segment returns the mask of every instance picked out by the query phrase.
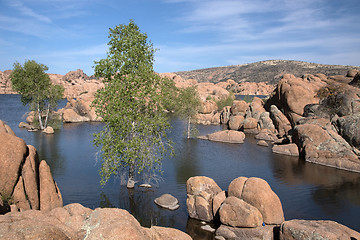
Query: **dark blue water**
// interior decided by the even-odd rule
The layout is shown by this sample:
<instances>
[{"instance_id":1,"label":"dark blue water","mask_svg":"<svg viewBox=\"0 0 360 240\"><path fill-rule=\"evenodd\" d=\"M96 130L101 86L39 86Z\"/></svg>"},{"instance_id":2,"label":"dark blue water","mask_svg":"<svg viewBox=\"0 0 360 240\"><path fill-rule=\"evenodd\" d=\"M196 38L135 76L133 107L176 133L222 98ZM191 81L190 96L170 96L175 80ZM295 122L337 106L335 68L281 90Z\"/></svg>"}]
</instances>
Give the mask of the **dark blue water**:
<instances>
[{"instance_id":1,"label":"dark blue water","mask_svg":"<svg viewBox=\"0 0 360 240\"><path fill-rule=\"evenodd\" d=\"M98 173L100 166L100 160L97 154L98 150L92 145L92 133L101 130L103 123L64 124L62 129L56 130L54 135L47 135L40 132L28 132L17 127L20 121L24 121L23 114L29 110L21 105L20 97L16 95L0 95L0 119L4 120L14 131L18 137L23 138L27 143L36 147L41 159L45 159L50 166L54 176L63 196L64 204L76 202L93 209L99 207L117 207L129 210L140 222L144 226L156 225L174 227L188 232L194 236L198 234L208 236L196 227L196 222L189 220L186 208L186 181L189 177L202 175L213 178L222 189L226 190L230 182L240 176L264 178L278 195L282 203L286 220L297 218L302 219L323 219L336 221L360 232L360 174L358 174L307 163L294 157L273 154L270 147L257 146L252 134L247 136L244 144L227 144L195 139L186 139L183 134L185 126L180 119L171 118L172 130L169 136L174 143L176 157L164 159L162 181L155 187L151 189L144 189L137 187L133 190L129 190L120 184L120 179L112 178L104 188L99 185L100 178ZM170 211L157 207L152 200L167 192L179 199L181 207L175 211ZM204 134L220 130L220 126L198 126L200 133Z\"/></svg>"}]
</instances>

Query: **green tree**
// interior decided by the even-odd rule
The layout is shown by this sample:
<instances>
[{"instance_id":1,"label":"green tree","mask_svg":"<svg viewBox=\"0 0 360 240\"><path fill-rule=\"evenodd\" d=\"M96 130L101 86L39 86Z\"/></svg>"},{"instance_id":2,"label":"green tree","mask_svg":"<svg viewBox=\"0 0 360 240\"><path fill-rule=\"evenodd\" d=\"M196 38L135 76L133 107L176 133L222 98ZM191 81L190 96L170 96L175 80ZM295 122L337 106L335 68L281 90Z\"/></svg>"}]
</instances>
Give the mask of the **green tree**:
<instances>
[{"instance_id":1,"label":"green tree","mask_svg":"<svg viewBox=\"0 0 360 240\"><path fill-rule=\"evenodd\" d=\"M33 60L26 60L23 66L17 62L14 63L14 68L10 76L12 84L13 89L18 92L21 96L21 100L24 105L29 105L30 111L34 111L37 113L40 130L46 128L48 123L50 110L54 109L57 105L57 103L63 96L64 88L59 85L53 85L49 77L45 72L49 69L46 65L40 64Z\"/></svg>"},{"instance_id":2,"label":"green tree","mask_svg":"<svg viewBox=\"0 0 360 240\"><path fill-rule=\"evenodd\" d=\"M201 101L198 93L196 89L196 87L187 87L189 88L179 89L178 98L178 102L176 111L179 115L181 118L185 119L187 123L187 127L186 134L188 139L192 136L197 134L197 130L196 127L191 125L192 120L199 111L201 107Z\"/></svg>"},{"instance_id":3,"label":"green tree","mask_svg":"<svg viewBox=\"0 0 360 240\"><path fill-rule=\"evenodd\" d=\"M141 33L135 22L131 19L128 25L119 25L109 30L109 49L107 53L107 58L95 62L95 76L103 77L105 86L96 93L93 103L97 114L103 118L105 124L103 130L94 135L94 144L101 147L102 164L100 172L102 185L106 184L111 175L115 175L128 172L128 188L134 187L136 175L156 173L161 171L161 162L170 144L166 137L166 131L170 126L165 111L165 104L169 104L165 98L168 92L167 87L171 85L170 80L161 78L153 70L154 55L155 51L151 42L147 41L147 33Z\"/></svg>"}]
</instances>

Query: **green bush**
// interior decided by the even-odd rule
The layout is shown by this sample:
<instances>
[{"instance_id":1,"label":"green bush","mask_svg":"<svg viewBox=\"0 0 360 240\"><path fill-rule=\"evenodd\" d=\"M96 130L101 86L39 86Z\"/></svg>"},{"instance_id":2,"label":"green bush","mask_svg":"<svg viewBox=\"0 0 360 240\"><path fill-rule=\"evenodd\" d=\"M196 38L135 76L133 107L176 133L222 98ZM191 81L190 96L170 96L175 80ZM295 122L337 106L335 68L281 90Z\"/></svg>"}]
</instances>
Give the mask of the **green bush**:
<instances>
[{"instance_id":1,"label":"green bush","mask_svg":"<svg viewBox=\"0 0 360 240\"><path fill-rule=\"evenodd\" d=\"M234 92L230 91L228 96L224 98L222 98L217 101L215 101L217 105L219 111L223 109L226 106L230 106L232 105L235 98Z\"/></svg>"}]
</instances>

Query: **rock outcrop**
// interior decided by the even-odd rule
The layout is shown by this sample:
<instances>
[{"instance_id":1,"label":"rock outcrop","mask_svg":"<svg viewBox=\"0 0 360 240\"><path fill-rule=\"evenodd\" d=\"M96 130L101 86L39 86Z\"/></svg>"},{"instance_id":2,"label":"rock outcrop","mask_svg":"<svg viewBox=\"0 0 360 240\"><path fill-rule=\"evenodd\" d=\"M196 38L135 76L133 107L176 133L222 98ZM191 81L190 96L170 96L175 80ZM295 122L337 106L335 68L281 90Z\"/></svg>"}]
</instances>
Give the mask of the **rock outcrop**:
<instances>
[{"instance_id":1,"label":"rock outcrop","mask_svg":"<svg viewBox=\"0 0 360 240\"><path fill-rule=\"evenodd\" d=\"M223 142L228 143L243 143L245 138L245 134L244 133L240 131L230 130L223 130L225 131L221 131L209 134L205 137L201 137L201 138L210 140L211 141Z\"/></svg>"},{"instance_id":2,"label":"rock outcrop","mask_svg":"<svg viewBox=\"0 0 360 240\"><path fill-rule=\"evenodd\" d=\"M148 239L165 240L170 239L191 240L190 236L176 229L154 226L150 228L142 227L134 217L125 210L112 208L104 209L98 208L94 210L86 208L79 204L75 203L62 207L55 208L48 212L32 210L21 212L13 212L0 216L0 239L7 239L77 239L135 239L133 240Z\"/></svg>"},{"instance_id":3,"label":"rock outcrop","mask_svg":"<svg viewBox=\"0 0 360 240\"><path fill-rule=\"evenodd\" d=\"M215 232L215 239L251 239L290 240L321 239L360 239L360 233L336 222L330 221L297 220L297 219L285 221L281 201L265 180L254 177L249 178L245 177L238 177L231 182L228 187L228 191L222 191L212 179L207 177L200 176L189 178L187 182L187 208L190 218L194 218L203 221L209 222L214 220L219 221L219 226Z\"/></svg>"},{"instance_id":4,"label":"rock outcrop","mask_svg":"<svg viewBox=\"0 0 360 240\"><path fill-rule=\"evenodd\" d=\"M0 207L2 213L10 211L10 205L13 205L12 209L22 211L31 209L48 211L54 208L61 206L63 203L60 191L52 177L50 169L45 160L39 161L38 155L36 149L32 146L27 144L21 139L15 136L12 131L2 132L1 121L0 122L0 195L3 200Z\"/></svg>"},{"instance_id":5,"label":"rock outcrop","mask_svg":"<svg viewBox=\"0 0 360 240\"><path fill-rule=\"evenodd\" d=\"M294 240L317 239L360 239L360 233L357 232L345 226L340 224L333 221L325 221L321 220L317 221L301 220L291 220L283 222L280 228L280 240Z\"/></svg>"}]
</instances>

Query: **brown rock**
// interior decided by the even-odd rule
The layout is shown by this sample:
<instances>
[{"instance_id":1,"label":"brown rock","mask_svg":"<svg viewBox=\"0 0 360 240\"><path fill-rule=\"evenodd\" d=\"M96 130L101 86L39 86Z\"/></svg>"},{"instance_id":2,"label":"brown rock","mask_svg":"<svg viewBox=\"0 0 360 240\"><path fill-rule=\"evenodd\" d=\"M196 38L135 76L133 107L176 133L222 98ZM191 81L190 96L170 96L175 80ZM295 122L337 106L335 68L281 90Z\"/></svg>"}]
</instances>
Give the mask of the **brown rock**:
<instances>
[{"instance_id":1,"label":"brown rock","mask_svg":"<svg viewBox=\"0 0 360 240\"><path fill-rule=\"evenodd\" d=\"M282 223L280 230L280 240L294 240L317 239L327 239L331 240L340 239L360 239L360 233L357 232L345 226L333 221L295 220L290 220Z\"/></svg>"},{"instance_id":2,"label":"brown rock","mask_svg":"<svg viewBox=\"0 0 360 240\"><path fill-rule=\"evenodd\" d=\"M214 141L230 143L243 143L245 138L245 134L243 132L231 130L223 130L225 131L214 132L216 133L208 134L207 136L210 141Z\"/></svg>"},{"instance_id":3,"label":"brown rock","mask_svg":"<svg viewBox=\"0 0 360 240\"><path fill-rule=\"evenodd\" d=\"M287 118L275 105L271 105L270 113L271 118L273 121L275 128L278 130L279 134L281 137L287 135L292 128L292 127L289 120Z\"/></svg>"},{"instance_id":4,"label":"brown rock","mask_svg":"<svg viewBox=\"0 0 360 240\"><path fill-rule=\"evenodd\" d=\"M277 137L271 130L267 129L262 129L255 137L255 139L260 140L271 141L273 142L277 140Z\"/></svg>"},{"instance_id":5,"label":"brown rock","mask_svg":"<svg viewBox=\"0 0 360 240\"><path fill-rule=\"evenodd\" d=\"M230 109L232 115L238 115L245 116L246 110L248 109L249 105L249 104L242 100L234 100L232 105Z\"/></svg>"},{"instance_id":6,"label":"brown rock","mask_svg":"<svg viewBox=\"0 0 360 240\"><path fill-rule=\"evenodd\" d=\"M54 129L50 126L46 127L43 131L44 133L49 134L54 134Z\"/></svg>"},{"instance_id":7,"label":"brown rock","mask_svg":"<svg viewBox=\"0 0 360 240\"><path fill-rule=\"evenodd\" d=\"M24 181L25 191L29 202L31 207L31 209L38 210L39 210L39 193L38 189L39 183L38 184L39 172L39 162L38 155L36 150L33 146L29 145L28 144L29 154L26 158L22 170L22 176Z\"/></svg>"},{"instance_id":8,"label":"brown rock","mask_svg":"<svg viewBox=\"0 0 360 240\"><path fill-rule=\"evenodd\" d=\"M228 124L230 118L231 112L230 113L230 108L231 107L227 106L223 108L220 114L220 123L223 124Z\"/></svg>"},{"instance_id":9,"label":"brown rock","mask_svg":"<svg viewBox=\"0 0 360 240\"><path fill-rule=\"evenodd\" d=\"M100 208L96 208L90 215L87 221L84 223L83 228L86 232L84 239L94 240L97 239L109 239L140 240L149 238L147 232L140 225L134 217L125 210L120 209Z\"/></svg>"},{"instance_id":10,"label":"brown rock","mask_svg":"<svg viewBox=\"0 0 360 240\"><path fill-rule=\"evenodd\" d=\"M214 216L218 215L218 211L221 205L225 200L226 199L226 195L225 191L221 191L223 192L220 192L216 195L214 196L213 201L213 212Z\"/></svg>"},{"instance_id":11,"label":"brown rock","mask_svg":"<svg viewBox=\"0 0 360 240\"><path fill-rule=\"evenodd\" d=\"M4 132L0 132L0 188L0 192L2 196L11 196L16 183L19 177L19 170L27 154L27 147L24 141L17 137Z\"/></svg>"},{"instance_id":12,"label":"brown rock","mask_svg":"<svg viewBox=\"0 0 360 240\"><path fill-rule=\"evenodd\" d=\"M257 128L258 122L258 120L254 118L246 118L243 122L243 126L244 130L247 129L253 129Z\"/></svg>"},{"instance_id":13,"label":"brown rock","mask_svg":"<svg viewBox=\"0 0 360 240\"><path fill-rule=\"evenodd\" d=\"M28 210L30 209L30 205L27 199L24 187L23 180L22 176L20 176L18 182L15 187L13 194L13 200L15 205L16 203L17 208L21 210L20 211Z\"/></svg>"},{"instance_id":14,"label":"brown rock","mask_svg":"<svg viewBox=\"0 0 360 240\"><path fill-rule=\"evenodd\" d=\"M216 112L218 108L216 103L212 100L207 100L204 102L202 102L202 106L200 112L200 113L204 114L208 114L211 113Z\"/></svg>"},{"instance_id":15,"label":"brown rock","mask_svg":"<svg viewBox=\"0 0 360 240\"><path fill-rule=\"evenodd\" d=\"M221 225L216 231L216 236L218 237L222 237L225 239L247 240L249 239L264 240L269 240L278 239L273 236L278 232L278 227L273 225L259 226L261 227L253 228L242 228L234 227L223 225Z\"/></svg>"},{"instance_id":16,"label":"brown rock","mask_svg":"<svg viewBox=\"0 0 360 240\"><path fill-rule=\"evenodd\" d=\"M63 206L63 202L62 197L60 191L57 186L57 185L53 179L50 169L45 160L40 161L39 169L40 189L40 210L47 211L49 211L55 208Z\"/></svg>"},{"instance_id":17,"label":"brown rock","mask_svg":"<svg viewBox=\"0 0 360 240\"><path fill-rule=\"evenodd\" d=\"M268 129L274 132L275 131L275 127L271 118L270 117L270 113L268 112L264 112L262 113L261 113L258 123L259 128L262 129Z\"/></svg>"},{"instance_id":18,"label":"brown rock","mask_svg":"<svg viewBox=\"0 0 360 240\"><path fill-rule=\"evenodd\" d=\"M359 71L355 69L351 69L347 72L346 77L355 77L355 76Z\"/></svg>"},{"instance_id":19,"label":"brown rock","mask_svg":"<svg viewBox=\"0 0 360 240\"><path fill-rule=\"evenodd\" d=\"M231 115L228 123L230 131L231 130L235 130L237 131L243 127L243 125L244 117L241 115Z\"/></svg>"},{"instance_id":20,"label":"brown rock","mask_svg":"<svg viewBox=\"0 0 360 240\"><path fill-rule=\"evenodd\" d=\"M201 176L192 177L187 180L187 206L188 212L190 217L193 218L206 221L210 221L214 219L213 218L212 204L214 196L222 191L218 185L217 185L213 179L207 177Z\"/></svg>"},{"instance_id":21,"label":"brown rock","mask_svg":"<svg viewBox=\"0 0 360 240\"><path fill-rule=\"evenodd\" d=\"M0 216L0 239L10 239L14 240L33 239L57 239L62 240L73 239L75 240L80 239L73 231L71 228L64 225L59 221L55 218L48 216L42 212L34 210L30 210L23 212L12 212L5 215Z\"/></svg>"},{"instance_id":22,"label":"brown rock","mask_svg":"<svg viewBox=\"0 0 360 240\"><path fill-rule=\"evenodd\" d=\"M262 215L263 219L266 224L281 224L284 220L284 216L282 206L280 200L276 194L272 190L268 183L264 180L256 177L252 177L245 182L241 197L246 202L255 207L259 210Z\"/></svg>"},{"instance_id":23,"label":"brown rock","mask_svg":"<svg viewBox=\"0 0 360 240\"><path fill-rule=\"evenodd\" d=\"M232 226L237 227L248 227L252 228L256 227L261 226L263 220L261 214L257 208L236 197L230 196L224 201L219 210L220 219L223 224Z\"/></svg>"},{"instance_id":24,"label":"brown rock","mask_svg":"<svg viewBox=\"0 0 360 240\"><path fill-rule=\"evenodd\" d=\"M246 118L254 118L257 120L259 120L261 114L266 111L263 106L264 104L263 100L255 96L250 104L249 108L247 110L246 114Z\"/></svg>"},{"instance_id":25,"label":"brown rock","mask_svg":"<svg viewBox=\"0 0 360 240\"><path fill-rule=\"evenodd\" d=\"M239 177L235 179L229 184L228 191L228 196L233 196L237 197L241 199L241 197L243 189L245 183L248 178L244 177Z\"/></svg>"},{"instance_id":26,"label":"brown rock","mask_svg":"<svg viewBox=\"0 0 360 240\"><path fill-rule=\"evenodd\" d=\"M272 148L272 152L285 155L294 156L299 156L299 152L298 147L297 145L293 143L293 144L275 145Z\"/></svg>"},{"instance_id":27,"label":"brown rock","mask_svg":"<svg viewBox=\"0 0 360 240\"><path fill-rule=\"evenodd\" d=\"M257 145L262 146L268 147L269 145L266 141L262 140L259 140L257 143Z\"/></svg>"},{"instance_id":28,"label":"brown rock","mask_svg":"<svg viewBox=\"0 0 360 240\"><path fill-rule=\"evenodd\" d=\"M305 123L294 127L293 141L299 146L299 153L304 156L306 161L319 164L337 168L352 171L360 172L360 161L353 151L351 146L335 131L316 124Z\"/></svg>"},{"instance_id":29,"label":"brown rock","mask_svg":"<svg viewBox=\"0 0 360 240\"><path fill-rule=\"evenodd\" d=\"M163 227L156 226L152 226L150 229L144 228L144 230L147 230L149 235L150 235L148 239L155 240L167 240L165 239L172 240L191 240L192 238L187 234L176 229Z\"/></svg>"},{"instance_id":30,"label":"brown rock","mask_svg":"<svg viewBox=\"0 0 360 240\"><path fill-rule=\"evenodd\" d=\"M178 201L176 198L169 194L163 194L163 195L155 199L154 202L158 205L164 208L171 210L177 210L175 209L179 208Z\"/></svg>"},{"instance_id":31,"label":"brown rock","mask_svg":"<svg viewBox=\"0 0 360 240\"><path fill-rule=\"evenodd\" d=\"M3 133L7 133L13 136L16 136L12 129L6 124L1 120L0 121L0 133L3 132Z\"/></svg>"},{"instance_id":32,"label":"brown rock","mask_svg":"<svg viewBox=\"0 0 360 240\"><path fill-rule=\"evenodd\" d=\"M85 122L89 121L89 118L82 116L81 116L72 109L65 109L63 113L63 121L66 122Z\"/></svg>"}]
</instances>

